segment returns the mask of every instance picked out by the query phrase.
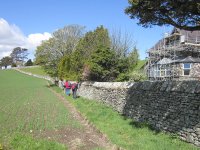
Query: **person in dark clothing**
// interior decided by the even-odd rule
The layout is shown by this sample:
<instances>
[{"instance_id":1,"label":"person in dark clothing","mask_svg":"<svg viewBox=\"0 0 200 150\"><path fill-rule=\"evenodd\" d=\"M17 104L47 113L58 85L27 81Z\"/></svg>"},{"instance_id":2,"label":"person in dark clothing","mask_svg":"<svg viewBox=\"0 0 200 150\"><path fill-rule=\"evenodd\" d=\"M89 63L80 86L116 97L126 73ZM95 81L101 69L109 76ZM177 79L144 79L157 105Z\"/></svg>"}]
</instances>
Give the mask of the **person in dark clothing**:
<instances>
[{"instance_id":1,"label":"person in dark clothing","mask_svg":"<svg viewBox=\"0 0 200 150\"><path fill-rule=\"evenodd\" d=\"M65 84L65 91L67 96L70 96L70 93L71 85L69 81L66 81Z\"/></svg>"},{"instance_id":2,"label":"person in dark clothing","mask_svg":"<svg viewBox=\"0 0 200 150\"><path fill-rule=\"evenodd\" d=\"M71 87L72 88L73 98L74 99L78 98L77 97L77 95L78 83L73 83Z\"/></svg>"}]
</instances>

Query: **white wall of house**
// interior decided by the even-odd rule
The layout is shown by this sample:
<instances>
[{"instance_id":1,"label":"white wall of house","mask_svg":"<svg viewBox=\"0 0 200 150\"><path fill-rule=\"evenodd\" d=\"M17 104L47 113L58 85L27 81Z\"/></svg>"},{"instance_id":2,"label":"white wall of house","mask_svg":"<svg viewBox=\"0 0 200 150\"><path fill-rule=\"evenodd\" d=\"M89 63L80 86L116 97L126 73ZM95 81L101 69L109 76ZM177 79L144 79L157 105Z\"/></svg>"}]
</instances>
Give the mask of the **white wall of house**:
<instances>
[{"instance_id":1,"label":"white wall of house","mask_svg":"<svg viewBox=\"0 0 200 150\"><path fill-rule=\"evenodd\" d=\"M11 67L11 65L7 66L7 69L10 69ZM5 69L4 65L2 68L1 66L1 69Z\"/></svg>"}]
</instances>

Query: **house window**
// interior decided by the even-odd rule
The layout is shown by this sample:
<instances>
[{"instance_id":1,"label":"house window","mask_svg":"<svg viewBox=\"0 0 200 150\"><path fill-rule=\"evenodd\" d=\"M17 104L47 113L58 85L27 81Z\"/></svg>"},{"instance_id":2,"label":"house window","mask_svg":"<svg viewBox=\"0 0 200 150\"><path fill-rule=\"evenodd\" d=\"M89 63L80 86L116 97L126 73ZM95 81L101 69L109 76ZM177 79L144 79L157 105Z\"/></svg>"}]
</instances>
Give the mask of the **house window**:
<instances>
[{"instance_id":1,"label":"house window","mask_svg":"<svg viewBox=\"0 0 200 150\"><path fill-rule=\"evenodd\" d=\"M171 69L169 65L165 64L163 65L161 65L158 71L159 71L159 76L162 77L169 77L171 74Z\"/></svg>"},{"instance_id":2,"label":"house window","mask_svg":"<svg viewBox=\"0 0 200 150\"><path fill-rule=\"evenodd\" d=\"M160 72L160 76L163 77L165 76L165 70L161 70Z\"/></svg>"},{"instance_id":3,"label":"house window","mask_svg":"<svg viewBox=\"0 0 200 150\"><path fill-rule=\"evenodd\" d=\"M184 76L188 76L190 74L191 64L189 63L184 63L183 66L183 74Z\"/></svg>"}]
</instances>

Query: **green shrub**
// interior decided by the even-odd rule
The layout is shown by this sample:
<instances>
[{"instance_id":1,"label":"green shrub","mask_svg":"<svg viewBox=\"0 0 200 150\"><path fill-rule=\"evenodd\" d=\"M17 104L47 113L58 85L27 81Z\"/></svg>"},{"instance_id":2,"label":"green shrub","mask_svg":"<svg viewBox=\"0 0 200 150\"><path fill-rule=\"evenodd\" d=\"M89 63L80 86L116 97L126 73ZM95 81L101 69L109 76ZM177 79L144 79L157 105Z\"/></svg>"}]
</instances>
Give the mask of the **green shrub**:
<instances>
[{"instance_id":1,"label":"green shrub","mask_svg":"<svg viewBox=\"0 0 200 150\"><path fill-rule=\"evenodd\" d=\"M33 66L33 63L31 59L29 59L25 64L25 66Z\"/></svg>"},{"instance_id":2,"label":"green shrub","mask_svg":"<svg viewBox=\"0 0 200 150\"><path fill-rule=\"evenodd\" d=\"M12 63L11 66L12 67L17 67L16 63Z\"/></svg>"},{"instance_id":3,"label":"green shrub","mask_svg":"<svg viewBox=\"0 0 200 150\"><path fill-rule=\"evenodd\" d=\"M147 77L143 72L139 71L134 71L130 73L129 76L129 80L132 81L137 81L135 82L139 81L142 81L147 79Z\"/></svg>"},{"instance_id":4,"label":"green shrub","mask_svg":"<svg viewBox=\"0 0 200 150\"><path fill-rule=\"evenodd\" d=\"M120 82L125 81L129 81L129 77L128 73L123 73L119 74L119 75L115 81Z\"/></svg>"},{"instance_id":5,"label":"green shrub","mask_svg":"<svg viewBox=\"0 0 200 150\"><path fill-rule=\"evenodd\" d=\"M68 56L64 56L60 61L58 65L58 76L60 79L73 80L79 80L80 78L80 74L77 70L77 73L74 69L74 65L72 57L69 57L72 55L66 55Z\"/></svg>"}]
</instances>

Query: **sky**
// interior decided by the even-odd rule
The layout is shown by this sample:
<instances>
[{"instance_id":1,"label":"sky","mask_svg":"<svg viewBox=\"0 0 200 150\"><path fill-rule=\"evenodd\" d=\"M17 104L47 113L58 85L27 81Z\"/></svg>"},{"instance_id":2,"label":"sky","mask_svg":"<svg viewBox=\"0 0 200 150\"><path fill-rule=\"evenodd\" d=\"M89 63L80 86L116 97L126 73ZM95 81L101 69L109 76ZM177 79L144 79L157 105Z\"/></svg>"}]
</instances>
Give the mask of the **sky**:
<instances>
[{"instance_id":1,"label":"sky","mask_svg":"<svg viewBox=\"0 0 200 150\"><path fill-rule=\"evenodd\" d=\"M29 51L29 58L33 60L36 47L41 44L41 40L47 40L51 37L52 33L61 28L68 25L77 24L86 27L86 31L95 30L98 26L102 25L110 31L116 30L120 30L124 33L128 33L131 37L136 46L139 51L140 59L145 59L147 56L146 51L154 45L157 41L163 37L165 32L170 32L173 27L162 27L154 26L151 28L145 28L141 26L137 25L137 20L130 19L129 16L124 13L124 9L128 6L128 0L17 0L1 0L0 5L1 6L0 13L0 59L5 56L7 56L11 53L14 48L19 46L23 48L27 48Z\"/></svg>"}]
</instances>

